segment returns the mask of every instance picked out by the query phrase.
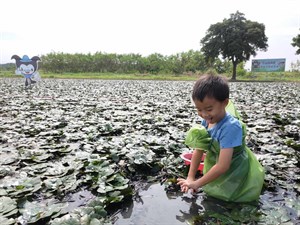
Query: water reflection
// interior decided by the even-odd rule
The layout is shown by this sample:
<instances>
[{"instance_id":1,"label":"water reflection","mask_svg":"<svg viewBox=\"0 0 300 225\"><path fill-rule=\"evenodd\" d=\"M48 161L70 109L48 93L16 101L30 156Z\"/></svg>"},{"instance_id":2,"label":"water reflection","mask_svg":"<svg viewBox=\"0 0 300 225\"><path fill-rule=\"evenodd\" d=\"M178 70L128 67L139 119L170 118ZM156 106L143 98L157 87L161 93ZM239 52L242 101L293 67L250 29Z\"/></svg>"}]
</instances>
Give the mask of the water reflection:
<instances>
[{"instance_id":1,"label":"water reflection","mask_svg":"<svg viewBox=\"0 0 300 225\"><path fill-rule=\"evenodd\" d=\"M246 203L234 203L226 202L210 197L209 197L202 193L190 196L183 196L182 200L190 204L190 207L188 212L181 211L182 215L177 217L177 219L183 222L187 222L189 224L206 224L206 222L213 223L229 224L250 223L256 223L259 219L260 215L258 202Z\"/></svg>"},{"instance_id":2,"label":"water reflection","mask_svg":"<svg viewBox=\"0 0 300 225\"><path fill-rule=\"evenodd\" d=\"M177 219L178 215L180 218L180 211L187 212L189 208L188 202L185 205L181 199L171 194L167 194L164 188L164 185L158 184L152 184L146 186L143 190L139 191L138 195L134 197L134 201L130 205L126 206L118 213L114 216L113 220L115 220L114 224L117 225L156 225L166 224L179 225L186 224L185 221L181 221Z\"/></svg>"},{"instance_id":3,"label":"water reflection","mask_svg":"<svg viewBox=\"0 0 300 225\"><path fill-rule=\"evenodd\" d=\"M158 184L152 184L141 190L132 203L125 207L118 213L114 217L114 225L164 225L201 224L208 222L219 222L227 224L230 223L236 224L236 221L245 222L253 222L257 221L260 215L258 208L258 203L244 204L229 203L208 197L202 192L193 195L189 193L185 194L175 191L166 191L164 185Z\"/></svg>"}]
</instances>

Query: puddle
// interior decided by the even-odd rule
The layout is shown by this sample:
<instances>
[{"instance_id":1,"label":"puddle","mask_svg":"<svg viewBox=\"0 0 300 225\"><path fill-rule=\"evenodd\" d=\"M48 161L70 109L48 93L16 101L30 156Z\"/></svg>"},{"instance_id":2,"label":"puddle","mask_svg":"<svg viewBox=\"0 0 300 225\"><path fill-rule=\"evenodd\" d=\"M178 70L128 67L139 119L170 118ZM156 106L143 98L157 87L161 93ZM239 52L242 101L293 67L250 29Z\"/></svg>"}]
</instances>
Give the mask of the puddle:
<instances>
[{"instance_id":1,"label":"puddle","mask_svg":"<svg viewBox=\"0 0 300 225\"><path fill-rule=\"evenodd\" d=\"M286 203L281 199L279 200L280 204L277 204L278 199L275 199L271 192L265 191L261 196L259 202L243 203L234 203L221 201L214 198L208 197L202 192L193 195L189 193L173 192L167 192L164 185L156 183L147 185L146 188L140 191L136 199L114 215L112 219L114 225L177 225L188 224L192 225L197 224L280 224L296 224L300 222L298 218L299 210L299 203L297 203L297 197L292 198Z\"/></svg>"},{"instance_id":2,"label":"puddle","mask_svg":"<svg viewBox=\"0 0 300 225\"><path fill-rule=\"evenodd\" d=\"M176 196L168 195L164 189L164 185L158 184L153 184L146 187L146 189L139 192L139 197L131 204L128 207L124 208L118 213L114 216L115 225L138 225L136 224L143 225L152 225L159 224L161 225L166 224L179 225L186 224L185 220L183 217L182 219L183 213L188 213L191 209L191 204L185 201L180 197ZM186 198L195 198L190 194L186 194Z\"/></svg>"},{"instance_id":3,"label":"puddle","mask_svg":"<svg viewBox=\"0 0 300 225\"><path fill-rule=\"evenodd\" d=\"M176 192L167 192L164 185L158 184L149 184L145 189L139 192L139 198L138 198L128 206L123 208L121 211L114 215L113 222L114 225L174 225L191 224L198 224L202 222L215 221L223 214L228 214L234 207L237 211L242 209L250 214L250 211L255 214L258 209L257 203L244 205L246 204L227 203L213 198L207 197L202 191L196 194ZM214 214L214 217L209 217Z\"/></svg>"}]
</instances>

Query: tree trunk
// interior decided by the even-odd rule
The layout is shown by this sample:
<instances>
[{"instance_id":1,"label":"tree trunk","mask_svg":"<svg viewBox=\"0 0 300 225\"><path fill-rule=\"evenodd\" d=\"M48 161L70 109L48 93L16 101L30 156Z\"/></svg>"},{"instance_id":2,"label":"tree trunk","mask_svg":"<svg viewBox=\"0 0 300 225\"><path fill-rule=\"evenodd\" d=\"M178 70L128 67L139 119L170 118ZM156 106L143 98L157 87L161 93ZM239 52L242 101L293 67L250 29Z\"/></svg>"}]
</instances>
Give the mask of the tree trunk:
<instances>
[{"instance_id":1,"label":"tree trunk","mask_svg":"<svg viewBox=\"0 0 300 225\"><path fill-rule=\"evenodd\" d=\"M237 62L233 61L233 71L231 80L234 80L235 82L236 78L236 74Z\"/></svg>"}]
</instances>

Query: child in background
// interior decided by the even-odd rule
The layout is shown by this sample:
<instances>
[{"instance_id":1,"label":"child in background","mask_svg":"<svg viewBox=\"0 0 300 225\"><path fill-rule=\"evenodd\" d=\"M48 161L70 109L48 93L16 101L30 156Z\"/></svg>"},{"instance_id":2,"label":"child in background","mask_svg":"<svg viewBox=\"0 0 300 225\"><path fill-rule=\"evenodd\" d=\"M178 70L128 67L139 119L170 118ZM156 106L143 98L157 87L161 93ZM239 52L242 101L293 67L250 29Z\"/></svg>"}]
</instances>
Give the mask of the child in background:
<instances>
[{"instance_id":1,"label":"child in background","mask_svg":"<svg viewBox=\"0 0 300 225\"><path fill-rule=\"evenodd\" d=\"M193 154L187 179L178 178L178 183L181 187L182 192L186 192L190 189L197 191L200 187L210 196L227 201L242 202L250 202L258 199L264 182L264 172L263 168L258 161L255 156L245 144L246 127L241 121L239 116L233 105L229 100L229 86L225 77L213 75L204 75L195 84L193 90L192 97L199 116L203 118L202 125L191 128L187 135L186 143L189 147L194 148ZM198 179L194 179L204 151L206 154L204 165L203 176Z\"/></svg>"}]
</instances>

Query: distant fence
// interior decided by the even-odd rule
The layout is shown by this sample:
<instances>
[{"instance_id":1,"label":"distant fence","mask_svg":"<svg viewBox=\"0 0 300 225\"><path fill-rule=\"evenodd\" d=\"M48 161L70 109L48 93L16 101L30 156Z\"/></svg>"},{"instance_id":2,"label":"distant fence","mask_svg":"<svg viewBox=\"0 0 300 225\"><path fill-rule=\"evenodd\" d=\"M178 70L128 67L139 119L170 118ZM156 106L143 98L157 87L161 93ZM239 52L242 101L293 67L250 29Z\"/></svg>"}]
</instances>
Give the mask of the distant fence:
<instances>
[{"instance_id":1,"label":"distant fence","mask_svg":"<svg viewBox=\"0 0 300 225\"><path fill-rule=\"evenodd\" d=\"M285 66L286 60L285 58L282 58L278 59L254 59L252 60L251 71L254 72L284 72L285 70Z\"/></svg>"}]
</instances>

